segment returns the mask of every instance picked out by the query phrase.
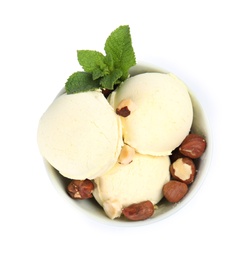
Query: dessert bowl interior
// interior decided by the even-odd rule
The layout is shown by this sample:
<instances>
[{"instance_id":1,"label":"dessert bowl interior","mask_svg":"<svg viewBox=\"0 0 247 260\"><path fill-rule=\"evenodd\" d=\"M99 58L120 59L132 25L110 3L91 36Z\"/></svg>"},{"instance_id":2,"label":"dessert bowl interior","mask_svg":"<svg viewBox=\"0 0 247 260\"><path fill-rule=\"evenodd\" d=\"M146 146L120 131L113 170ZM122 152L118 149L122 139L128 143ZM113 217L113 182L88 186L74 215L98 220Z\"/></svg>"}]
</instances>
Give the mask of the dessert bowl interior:
<instances>
[{"instance_id":1,"label":"dessert bowl interior","mask_svg":"<svg viewBox=\"0 0 247 260\"><path fill-rule=\"evenodd\" d=\"M70 204L79 210L80 213L87 216L91 219L104 224L108 224L112 226L136 226L147 225L164 219L170 216L179 210L188 203L200 188L207 174L212 155L212 139L211 132L206 112L201 105L201 102L194 94L192 86L188 86L188 88L191 98L193 106L193 119L192 132L200 134L204 136L207 142L207 146L206 150L200 159L197 162L198 172L194 181L190 187L188 192L184 198L178 203L170 203L163 199L159 202L157 209L152 217L143 221L130 221L123 217L112 220L107 217L102 208L95 200L94 198L86 200L74 200L70 198L66 191L66 187L71 180L64 177L44 159L44 163L50 179L52 183L62 197ZM141 63L132 68L130 71L131 76L146 72L158 72L167 73L167 71L154 66ZM58 95L64 92L63 89Z\"/></svg>"}]
</instances>

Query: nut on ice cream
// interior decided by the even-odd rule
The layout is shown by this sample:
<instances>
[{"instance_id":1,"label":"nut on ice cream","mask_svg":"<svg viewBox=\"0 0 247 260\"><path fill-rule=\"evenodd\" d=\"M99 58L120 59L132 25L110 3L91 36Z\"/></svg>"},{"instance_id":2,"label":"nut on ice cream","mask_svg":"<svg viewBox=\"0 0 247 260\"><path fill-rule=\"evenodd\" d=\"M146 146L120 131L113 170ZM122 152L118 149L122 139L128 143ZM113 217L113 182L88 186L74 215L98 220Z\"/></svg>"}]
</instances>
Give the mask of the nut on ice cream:
<instances>
[{"instance_id":1,"label":"nut on ice cream","mask_svg":"<svg viewBox=\"0 0 247 260\"><path fill-rule=\"evenodd\" d=\"M180 145L183 140L188 134L191 128L193 117L193 110L191 100L186 85L179 79L171 73L144 73L132 77L126 80L110 95L109 100L110 104L116 109L125 100L130 100L136 105L134 110L128 117L121 117L123 128L123 139L125 143L135 148L138 153L158 156L163 156L170 155L173 150Z\"/></svg>"},{"instance_id":2,"label":"nut on ice cream","mask_svg":"<svg viewBox=\"0 0 247 260\"><path fill-rule=\"evenodd\" d=\"M137 203L148 200L151 201L154 205L158 203L163 196L162 191L162 186L170 180L169 165L170 167L170 160L168 156L154 156L144 155L136 153L131 163L125 165L117 163L114 167L105 174L95 179L95 188L93 194L99 204L103 207L106 214L112 219L116 218L120 216L123 208L130 205L130 204Z\"/></svg>"}]
</instances>

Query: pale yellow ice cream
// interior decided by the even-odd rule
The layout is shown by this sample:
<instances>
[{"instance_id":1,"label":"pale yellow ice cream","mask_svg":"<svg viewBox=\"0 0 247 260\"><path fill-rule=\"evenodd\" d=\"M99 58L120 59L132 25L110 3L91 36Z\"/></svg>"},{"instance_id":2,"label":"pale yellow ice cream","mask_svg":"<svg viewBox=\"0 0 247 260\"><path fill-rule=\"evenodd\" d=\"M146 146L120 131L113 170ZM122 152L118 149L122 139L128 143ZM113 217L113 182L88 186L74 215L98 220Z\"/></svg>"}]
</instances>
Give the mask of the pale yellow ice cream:
<instances>
[{"instance_id":1,"label":"pale yellow ice cream","mask_svg":"<svg viewBox=\"0 0 247 260\"><path fill-rule=\"evenodd\" d=\"M39 122L37 139L40 151L44 158L64 176L71 179L92 179L101 175L113 167L117 160L122 146L122 139L121 124L120 120L101 92L95 91L90 91L71 95L63 94L54 100L42 117Z\"/></svg>"},{"instance_id":2,"label":"pale yellow ice cream","mask_svg":"<svg viewBox=\"0 0 247 260\"><path fill-rule=\"evenodd\" d=\"M164 74L160 73L144 73L132 77L123 82L109 97L110 104L116 109L122 100L129 99L135 103L135 109L128 117L121 117L123 128L123 136L124 142L136 149L139 153L160 156L170 155L173 150L180 145L189 132L192 124L193 116L193 110L191 100L186 85L179 79L171 73Z\"/></svg>"},{"instance_id":3,"label":"pale yellow ice cream","mask_svg":"<svg viewBox=\"0 0 247 260\"><path fill-rule=\"evenodd\" d=\"M123 165L118 163L107 173L95 179L95 188L93 194L97 201L104 209L108 217L112 219L116 218L120 216L123 208L131 204L149 200L154 204L157 204L161 199L163 197L162 190L163 185L170 180L169 165L170 167L170 160L168 156L159 157L155 156L143 155L136 153L131 163L127 165Z\"/></svg>"}]
</instances>

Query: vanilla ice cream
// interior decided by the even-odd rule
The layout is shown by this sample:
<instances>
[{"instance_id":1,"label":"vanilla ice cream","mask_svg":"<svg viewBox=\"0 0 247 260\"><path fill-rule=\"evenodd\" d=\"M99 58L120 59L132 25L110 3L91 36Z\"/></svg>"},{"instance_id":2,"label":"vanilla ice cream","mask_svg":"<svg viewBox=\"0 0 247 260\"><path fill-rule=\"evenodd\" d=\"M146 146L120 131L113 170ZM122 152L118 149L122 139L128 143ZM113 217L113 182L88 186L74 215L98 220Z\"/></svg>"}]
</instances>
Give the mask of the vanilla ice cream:
<instances>
[{"instance_id":1,"label":"vanilla ice cream","mask_svg":"<svg viewBox=\"0 0 247 260\"><path fill-rule=\"evenodd\" d=\"M44 158L65 177L72 179L92 179L99 176L112 168L116 162L120 153L122 144L122 133L120 120L101 92L95 91L91 91L75 94L63 94L55 99L41 118L39 123L37 136L39 149Z\"/></svg>"},{"instance_id":2,"label":"vanilla ice cream","mask_svg":"<svg viewBox=\"0 0 247 260\"><path fill-rule=\"evenodd\" d=\"M103 208L108 217L112 219L120 217L123 208L128 206L131 204L149 200L155 205L160 201L163 196L162 191L162 186L170 180L169 165L170 167L170 160L168 156L154 156L144 155L136 153L131 164L124 165L117 163L115 165L112 169L105 174L95 179L95 188L93 194L95 198Z\"/></svg>"},{"instance_id":3,"label":"vanilla ice cream","mask_svg":"<svg viewBox=\"0 0 247 260\"><path fill-rule=\"evenodd\" d=\"M116 109L122 100L129 99L135 103L136 108L128 117L121 117L123 128L123 136L124 142L136 149L137 153L148 154L158 156L163 156L170 155L173 150L180 145L189 132L192 124L193 116L193 112L192 103L186 85L179 79L171 73L164 74L155 72L153 73L145 73L134 76L123 82L109 97L110 104Z\"/></svg>"}]
</instances>

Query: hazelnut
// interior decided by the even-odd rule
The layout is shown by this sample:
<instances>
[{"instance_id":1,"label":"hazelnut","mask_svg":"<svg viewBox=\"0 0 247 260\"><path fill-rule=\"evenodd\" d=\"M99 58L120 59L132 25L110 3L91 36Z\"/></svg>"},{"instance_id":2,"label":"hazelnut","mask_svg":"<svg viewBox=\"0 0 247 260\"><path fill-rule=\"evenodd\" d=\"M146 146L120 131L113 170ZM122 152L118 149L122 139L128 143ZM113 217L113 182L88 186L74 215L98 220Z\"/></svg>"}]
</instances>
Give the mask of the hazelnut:
<instances>
[{"instance_id":1,"label":"hazelnut","mask_svg":"<svg viewBox=\"0 0 247 260\"><path fill-rule=\"evenodd\" d=\"M180 145L179 150L183 155L193 159L199 158L204 152L206 148L206 143L205 139L201 136L197 134L189 134Z\"/></svg>"},{"instance_id":2,"label":"hazelnut","mask_svg":"<svg viewBox=\"0 0 247 260\"><path fill-rule=\"evenodd\" d=\"M196 169L195 165L192 159L185 157L184 158L180 158L178 159L170 165L170 170L171 176L175 179L183 182L187 184L191 184L194 180Z\"/></svg>"},{"instance_id":3,"label":"hazelnut","mask_svg":"<svg viewBox=\"0 0 247 260\"><path fill-rule=\"evenodd\" d=\"M121 164L126 165L132 162L133 160L133 158L135 154L135 149L130 146L125 144L122 148L122 149L119 156L118 161Z\"/></svg>"},{"instance_id":4,"label":"hazelnut","mask_svg":"<svg viewBox=\"0 0 247 260\"><path fill-rule=\"evenodd\" d=\"M72 180L67 187L68 194L74 199L85 199L92 198L93 195L92 194L94 187L94 186L93 182L87 179L85 180Z\"/></svg>"},{"instance_id":5,"label":"hazelnut","mask_svg":"<svg viewBox=\"0 0 247 260\"><path fill-rule=\"evenodd\" d=\"M103 208L106 214L110 219L114 219L120 217L122 213L122 207L121 203L117 200L113 200L109 199L103 202Z\"/></svg>"},{"instance_id":6,"label":"hazelnut","mask_svg":"<svg viewBox=\"0 0 247 260\"><path fill-rule=\"evenodd\" d=\"M168 201L172 203L176 203L180 201L187 193L188 192L188 188L187 184L184 183L179 181L173 180L172 180L168 182L163 186L163 194L164 196Z\"/></svg>"},{"instance_id":7,"label":"hazelnut","mask_svg":"<svg viewBox=\"0 0 247 260\"><path fill-rule=\"evenodd\" d=\"M144 220L152 216L154 212L154 206L152 202L148 200L146 201L145 201L138 203L131 204L130 206L124 208L122 212L125 217L130 220L135 221Z\"/></svg>"},{"instance_id":8,"label":"hazelnut","mask_svg":"<svg viewBox=\"0 0 247 260\"><path fill-rule=\"evenodd\" d=\"M130 115L132 111L133 112L136 108L136 106L134 102L130 99L125 99L121 101L116 109L116 113L121 116L124 117L126 117Z\"/></svg>"}]
</instances>

